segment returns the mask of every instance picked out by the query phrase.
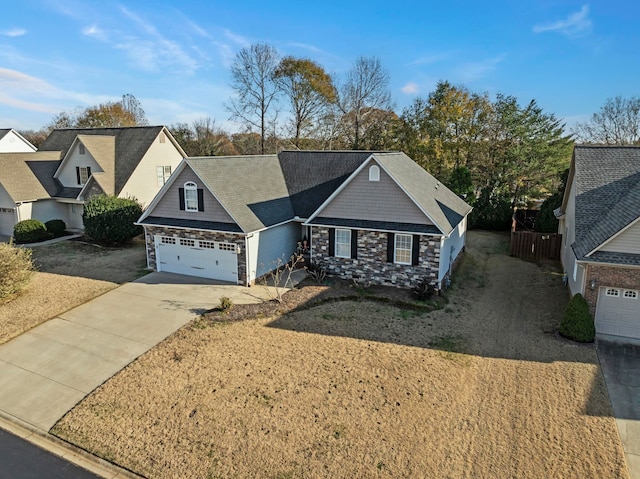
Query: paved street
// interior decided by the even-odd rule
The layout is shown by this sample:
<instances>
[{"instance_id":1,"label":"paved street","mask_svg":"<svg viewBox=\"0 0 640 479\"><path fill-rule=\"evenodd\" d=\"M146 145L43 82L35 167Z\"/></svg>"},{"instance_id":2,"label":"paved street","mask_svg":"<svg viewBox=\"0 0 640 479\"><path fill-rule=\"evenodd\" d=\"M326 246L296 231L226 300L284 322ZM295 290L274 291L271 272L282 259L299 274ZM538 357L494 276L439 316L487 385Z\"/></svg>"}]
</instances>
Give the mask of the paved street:
<instances>
[{"instance_id":1,"label":"paved street","mask_svg":"<svg viewBox=\"0 0 640 479\"><path fill-rule=\"evenodd\" d=\"M0 479L47 479L51 478L60 479L99 479L99 477L85 470L10 433L0 429Z\"/></svg>"}]
</instances>

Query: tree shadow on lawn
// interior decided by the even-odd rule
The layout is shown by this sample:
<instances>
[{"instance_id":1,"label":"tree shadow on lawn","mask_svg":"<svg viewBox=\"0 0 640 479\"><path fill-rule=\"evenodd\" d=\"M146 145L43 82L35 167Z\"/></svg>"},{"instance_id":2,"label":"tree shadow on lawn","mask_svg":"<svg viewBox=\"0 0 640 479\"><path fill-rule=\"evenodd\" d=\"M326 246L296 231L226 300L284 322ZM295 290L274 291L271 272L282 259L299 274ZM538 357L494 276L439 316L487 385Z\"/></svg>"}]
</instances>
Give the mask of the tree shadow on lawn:
<instances>
[{"instance_id":1,"label":"tree shadow on lawn","mask_svg":"<svg viewBox=\"0 0 640 479\"><path fill-rule=\"evenodd\" d=\"M485 236L484 241L471 241L456 275L451 289L446 292L447 303L440 303L440 309L426 308L410 298L403 303L375 294L357 293L346 297L347 301L312 295L269 323L269 327L292 331L342 337L438 350L446 354L464 355L538 363L579 363L594 365L594 374L590 397L585 404L584 414L595 416L612 416L607 396L594 345L578 344L558 338L556 332L568 300L568 294L562 283L561 271L557 265L546 263L538 265L509 257L499 243L500 237L493 245ZM394 306L389 314L381 310L388 305Z\"/></svg>"}]
</instances>

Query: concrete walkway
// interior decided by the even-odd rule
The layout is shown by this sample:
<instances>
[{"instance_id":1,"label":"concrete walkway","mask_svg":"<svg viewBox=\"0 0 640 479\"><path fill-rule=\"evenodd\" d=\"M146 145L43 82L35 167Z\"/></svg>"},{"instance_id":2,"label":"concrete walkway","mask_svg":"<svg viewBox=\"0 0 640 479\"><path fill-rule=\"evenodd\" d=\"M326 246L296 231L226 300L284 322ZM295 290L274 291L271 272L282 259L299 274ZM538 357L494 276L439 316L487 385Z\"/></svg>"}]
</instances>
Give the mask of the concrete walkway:
<instances>
[{"instance_id":1,"label":"concrete walkway","mask_svg":"<svg viewBox=\"0 0 640 479\"><path fill-rule=\"evenodd\" d=\"M632 344L599 339L597 343L597 352L609 395L624 450L631 479L640 479L640 344Z\"/></svg>"},{"instance_id":2,"label":"concrete walkway","mask_svg":"<svg viewBox=\"0 0 640 479\"><path fill-rule=\"evenodd\" d=\"M213 281L165 273L152 273L131 283L126 284L39 326L0 346L0 412L24 422L42 431L47 431L68 411L94 389L139 356L164 339L199 314L218 305L220 296L229 296L235 304L255 303L271 297L266 287L247 288Z\"/></svg>"}]
</instances>

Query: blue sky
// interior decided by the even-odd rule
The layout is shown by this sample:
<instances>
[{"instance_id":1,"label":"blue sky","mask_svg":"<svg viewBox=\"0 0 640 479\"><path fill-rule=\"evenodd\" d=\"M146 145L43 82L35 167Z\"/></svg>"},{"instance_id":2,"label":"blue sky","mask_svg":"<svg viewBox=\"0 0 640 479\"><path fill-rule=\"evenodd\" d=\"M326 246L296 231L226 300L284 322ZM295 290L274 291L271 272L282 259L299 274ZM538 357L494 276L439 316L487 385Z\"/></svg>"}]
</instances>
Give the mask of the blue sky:
<instances>
[{"instance_id":1,"label":"blue sky","mask_svg":"<svg viewBox=\"0 0 640 479\"><path fill-rule=\"evenodd\" d=\"M281 54L312 58L340 79L358 56L377 56L390 72L392 93L398 113L417 96L427 96L439 79L461 84L476 92L502 93L516 96L523 105L535 98L542 108L571 124L588 119L610 96L640 96L640 7L636 2L615 0L594 2L509 0L491 2L367 1L240 1L102 0L23 0L4 5L0 23L0 127L37 130L58 113L118 99L126 92L139 98L152 124L169 124L211 116L219 126L236 130L222 104L231 96L229 66L238 50L258 41L272 44Z\"/></svg>"}]
</instances>

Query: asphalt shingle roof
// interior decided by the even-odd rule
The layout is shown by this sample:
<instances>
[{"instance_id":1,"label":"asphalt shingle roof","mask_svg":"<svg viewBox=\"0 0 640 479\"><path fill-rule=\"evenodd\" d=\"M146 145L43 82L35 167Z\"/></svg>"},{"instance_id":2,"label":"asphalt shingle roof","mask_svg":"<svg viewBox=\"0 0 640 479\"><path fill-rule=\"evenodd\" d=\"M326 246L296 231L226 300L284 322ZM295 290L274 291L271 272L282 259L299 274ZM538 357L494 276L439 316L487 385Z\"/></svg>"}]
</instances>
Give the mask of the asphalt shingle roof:
<instances>
[{"instance_id":1,"label":"asphalt shingle roof","mask_svg":"<svg viewBox=\"0 0 640 479\"><path fill-rule=\"evenodd\" d=\"M0 183L15 202L35 200L49 197L49 193L46 188L53 188L49 182L41 182L34 172L51 171L60 161L60 151L51 151L39 152L21 153L0 153Z\"/></svg>"},{"instance_id":2,"label":"asphalt shingle roof","mask_svg":"<svg viewBox=\"0 0 640 479\"><path fill-rule=\"evenodd\" d=\"M385 230L421 232L427 234L449 233L471 209L466 203L403 153L360 151L285 151L277 155L186 158L186 163L198 176L237 223L243 232L255 231L297 218L307 219L372 155L405 190L408 194L427 214L436 225L405 224L390 222L368 222L321 217L313 222L317 224L340 225ZM159 224L161 218L154 217L154 224Z\"/></svg>"},{"instance_id":3,"label":"asphalt shingle roof","mask_svg":"<svg viewBox=\"0 0 640 479\"><path fill-rule=\"evenodd\" d=\"M54 129L40 146L39 151L61 151L64 157L78 135L88 136L86 135L111 136L115 137L114 178L114 194L119 194L155 139L162 130L163 126L147 126L143 127L101 128L75 129Z\"/></svg>"},{"instance_id":4,"label":"asphalt shingle roof","mask_svg":"<svg viewBox=\"0 0 640 479\"><path fill-rule=\"evenodd\" d=\"M579 259L584 259L586 255L634 221L640 216L640 147L630 146L603 146L579 145L574 148L575 214L575 241L573 249Z\"/></svg>"},{"instance_id":5,"label":"asphalt shingle roof","mask_svg":"<svg viewBox=\"0 0 640 479\"><path fill-rule=\"evenodd\" d=\"M0 140L5 136L12 130L10 129L0 129Z\"/></svg>"}]
</instances>

